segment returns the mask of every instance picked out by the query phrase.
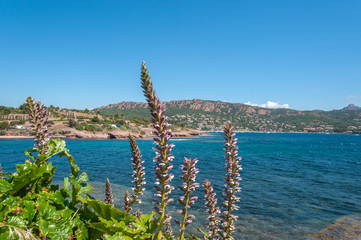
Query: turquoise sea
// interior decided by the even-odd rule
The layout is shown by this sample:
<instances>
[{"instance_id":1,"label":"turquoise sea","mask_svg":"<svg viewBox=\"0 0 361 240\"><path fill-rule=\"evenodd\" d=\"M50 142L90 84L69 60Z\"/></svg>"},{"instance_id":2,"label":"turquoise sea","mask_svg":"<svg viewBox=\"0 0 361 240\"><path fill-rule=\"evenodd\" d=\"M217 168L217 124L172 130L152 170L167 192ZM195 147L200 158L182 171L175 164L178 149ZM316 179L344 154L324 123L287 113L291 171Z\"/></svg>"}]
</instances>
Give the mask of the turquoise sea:
<instances>
[{"instance_id":1,"label":"turquoise sea","mask_svg":"<svg viewBox=\"0 0 361 240\"><path fill-rule=\"evenodd\" d=\"M240 207L237 213L239 219L236 223L236 239L307 239L343 215L361 215L361 136L357 135L329 134L237 133L239 153L242 157L242 187ZM104 199L103 192L106 178L110 179L117 206L122 208L122 200L125 190L130 190L132 177L129 142L123 140L67 140L67 145L82 170L88 174L94 189L94 196L99 199ZM202 183L206 178L211 179L220 202L224 181L224 161L222 133L212 133L202 137L172 139L175 146L173 152L175 156L173 173L176 175L172 183L175 187L180 185L180 165L184 157L199 158L197 182ZM34 144L30 139L4 140L0 141L0 161L4 171L13 172L16 164L23 163L26 157L22 152ZM146 211L152 210L153 187L154 178L153 145L152 140L139 140L138 143L142 153L146 168L147 188L140 208ZM199 187L196 191L199 198L195 207L190 210L196 217L193 230L205 223L203 192ZM55 181L60 184L65 176L69 175L70 169L67 161L56 157L51 160L57 167ZM178 205L174 204L169 207L174 219L180 217L176 212ZM172 192L174 198L178 198L181 192L177 189Z\"/></svg>"}]
</instances>

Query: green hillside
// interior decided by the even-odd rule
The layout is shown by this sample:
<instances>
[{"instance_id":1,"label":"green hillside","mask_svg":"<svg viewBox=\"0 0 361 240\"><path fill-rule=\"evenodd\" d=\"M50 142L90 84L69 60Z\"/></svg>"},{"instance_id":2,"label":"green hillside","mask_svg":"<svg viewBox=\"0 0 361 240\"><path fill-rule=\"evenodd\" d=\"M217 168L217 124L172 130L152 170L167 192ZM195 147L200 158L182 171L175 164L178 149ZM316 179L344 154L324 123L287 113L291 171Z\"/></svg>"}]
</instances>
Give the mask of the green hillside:
<instances>
[{"instance_id":1,"label":"green hillside","mask_svg":"<svg viewBox=\"0 0 361 240\"><path fill-rule=\"evenodd\" d=\"M338 133L353 133L357 134L361 133L361 109L357 108L351 110L347 109L328 111L300 111L289 109L268 109L246 105L238 103L232 103L217 101L212 101L195 99L193 100L187 100L164 102L167 110L167 114L173 124L203 130L217 131L221 129L224 122L231 121L239 131L290 132L315 132ZM121 115L128 119L141 116L148 119L150 116L145 103L127 102L120 102L122 103L113 104L94 109L94 110L106 115Z\"/></svg>"}]
</instances>

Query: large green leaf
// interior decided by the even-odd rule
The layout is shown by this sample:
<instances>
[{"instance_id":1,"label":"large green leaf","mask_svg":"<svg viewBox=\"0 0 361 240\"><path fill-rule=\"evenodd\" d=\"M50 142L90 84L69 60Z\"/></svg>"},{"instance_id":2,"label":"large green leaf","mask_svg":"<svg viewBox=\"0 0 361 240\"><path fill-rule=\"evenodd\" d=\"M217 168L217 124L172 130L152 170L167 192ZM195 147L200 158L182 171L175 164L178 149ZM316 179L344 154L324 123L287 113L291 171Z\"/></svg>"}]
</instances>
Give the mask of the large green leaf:
<instances>
[{"instance_id":1,"label":"large green leaf","mask_svg":"<svg viewBox=\"0 0 361 240\"><path fill-rule=\"evenodd\" d=\"M54 138L47 142L48 150L46 154L47 159L66 150L66 145L65 141L57 138Z\"/></svg>"},{"instance_id":2,"label":"large green leaf","mask_svg":"<svg viewBox=\"0 0 361 240\"><path fill-rule=\"evenodd\" d=\"M82 202L86 204L91 207L92 210L96 212L99 216L100 217L105 219L106 220L116 219L119 220L124 219L124 220L128 225L131 220L135 218L135 217L127 215L126 213L115 208L110 204L106 204L98 200L88 199L82 199Z\"/></svg>"}]
</instances>

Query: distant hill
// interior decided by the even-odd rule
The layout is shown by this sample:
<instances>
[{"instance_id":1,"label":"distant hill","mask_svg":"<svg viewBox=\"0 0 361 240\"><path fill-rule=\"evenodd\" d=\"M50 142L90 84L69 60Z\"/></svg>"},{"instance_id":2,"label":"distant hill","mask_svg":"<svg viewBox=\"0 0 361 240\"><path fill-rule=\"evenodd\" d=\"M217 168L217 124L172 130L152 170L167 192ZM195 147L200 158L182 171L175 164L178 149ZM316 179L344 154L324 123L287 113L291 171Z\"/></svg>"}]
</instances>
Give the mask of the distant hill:
<instances>
[{"instance_id":1,"label":"distant hill","mask_svg":"<svg viewBox=\"0 0 361 240\"><path fill-rule=\"evenodd\" d=\"M189 127L202 130L218 131L222 129L223 124L228 121L232 122L238 130L243 131L287 132L318 132L341 133L361 133L361 109L352 105L340 110L326 111L301 111L289 109L269 109L247 105L239 103L231 103L219 101L214 101L194 99L192 100L184 100L164 102L167 110L167 115L172 123L176 125ZM112 104L94 109L102 114L111 115L117 114L129 119L140 116L149 118L149 114L146 103L132 102L119 102L121 103ZM355 111L348 111L350 107Z\"/></svg>"}]
</instances>

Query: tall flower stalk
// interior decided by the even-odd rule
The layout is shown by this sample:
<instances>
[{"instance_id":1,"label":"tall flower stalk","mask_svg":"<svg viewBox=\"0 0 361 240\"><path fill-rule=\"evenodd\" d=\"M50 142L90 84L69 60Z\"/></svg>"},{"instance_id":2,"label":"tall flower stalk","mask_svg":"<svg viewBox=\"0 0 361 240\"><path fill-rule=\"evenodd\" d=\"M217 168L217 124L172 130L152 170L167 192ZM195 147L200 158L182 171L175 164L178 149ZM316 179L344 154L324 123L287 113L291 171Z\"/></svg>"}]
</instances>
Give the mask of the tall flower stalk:
<instances>
[{"instance_id":1,"label":"tall flower stalk","mask_svg":"<svg viewBox=\"0 0 361 240\"><path fill-rule=\"evenodd\" d=\"M141 203L141 201L138 196L143 194L145 189L143 185L147 184L144 177L145 173L142 158L139 148L133 136L129 134L129 142L131 146L132 158L133 178L134 178L132 182L136 185L132 188L133 192L131 199L125 210L128 215L130 211L131 211L134 203L136 202Z\"/></svg>"},{"instance_id":2,"label":"tall flower stalk","mask_svg":"<svg viewBox=\"0 0 361 240\"><path fill-rule=\"evenodd\" d=\"M209 215L207 218L209 222L208 225L208 232L209 234L208 239L211 240L217 239L219 235L218 233L219 231L219 227L218 225L220 220L218 216L220 213L219 207L216 207L217 203L216 193L213 192L213 188L211 183L208 179L204 181L203 185L205 196L204 195L205 204L206 208L207 206L207 210L206 210Z\"/></svg>"},{"instance_id":3,"label":"tall flower stalk","mask_svg":"<svg viewBox=\"0 0 361 240\"><path fill-rule=\"evenodd\" d=\"M32 129L35 133L35 146L40 150L40 154L44 154L48 152L48 148L46 144L50 139L50 136L48 132L49 123L48 122L48 112L46 108L42 105L40 101L34 101L32 97L28 97L26 100L31 123L32 125Z\"/></svg>"},{"instance_id":4,"label":"tall flower stalk","mask_svg":"<svg viewBox=\"0 0 361 240\"><path fill-rule=\"evenodd\" d=\"M235 229L234 222L238 217L234 215L232 215L232 211L236 210L240 207L233 203L240 201L240 198L236 196L236 193L241 191L241 188L239 187L241 179L239 172L242 168L239 162L242 158L238 156L237 138L233 138L235 137L233 126L229 123L227 123L224 128L225 142L225 148L224 146L226 162L225 166L226 170L225 180L224 197L224 201L222 207L224 208L222 218L222 231L223 229L222 237L227 240L234 239L232 235Z\"/></svg>"},{"instance_id":5,"label":"tall flower stalk","mask_svg":"<svg viewBox=\"0 0 361 240\"><path fill-rule=\"evenodd\" d=\"M168 204L175 200L169 197L169 195L174 188L170 183L175 176L169 172L174 167L171 163L174 157L170 153L174 145L168 143L171 136L171 131L170 126L167 122L167 118L165 115L165 110L154 90L152 82L144 61L142 62L141 73L141 82L144 94L148 103L151 115L151 119L154 129L153 133L156 137L154 139L156 154L153 161L156 162L155 171L156 180L154 188L158 191L156 195L159 199L154 200L157 205L155 209L159 216L158 219L158 231L156 235L156 239L159 240L162 238L162 233L163 225L171 220L171 216L165 212Z\"/></svg>"},{"instance_id":6,"label":"tall flower stalk","mask_svg":"<svg viewBox=\"0 0 361 240\"><path fill-rule=\"evenodd\" d=\"M197 159L190 159L184 158L184 165L180 165L183 173L182 177L183 183L179 188L184 194L178 201L184 208L178 211L183 217L182 221L175 220L178 225L180 226L181 232L180 236L180 240L184 240L184 233L186 228L192 221L192 219L196 217L193 215L188 215L188 211L198 198L197 196L189 197L194 192L195 188L199 186L199 183L196 183L195 181L198 170L195 166L198 161Z\"/></svg>"},{"instance_id":7,"label":"tall flower stalk","mask_svg":"<svg viewBox=\"0 0 361 240\"><path fill-rule=\"evenodd\" d=\"M105 203L109 204L113 204L114 200L113 202L113 196L110 182L108 178L106 180L105 195Z\"/></svg>"}]
</instances>

